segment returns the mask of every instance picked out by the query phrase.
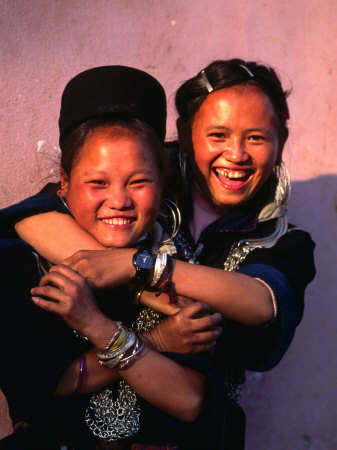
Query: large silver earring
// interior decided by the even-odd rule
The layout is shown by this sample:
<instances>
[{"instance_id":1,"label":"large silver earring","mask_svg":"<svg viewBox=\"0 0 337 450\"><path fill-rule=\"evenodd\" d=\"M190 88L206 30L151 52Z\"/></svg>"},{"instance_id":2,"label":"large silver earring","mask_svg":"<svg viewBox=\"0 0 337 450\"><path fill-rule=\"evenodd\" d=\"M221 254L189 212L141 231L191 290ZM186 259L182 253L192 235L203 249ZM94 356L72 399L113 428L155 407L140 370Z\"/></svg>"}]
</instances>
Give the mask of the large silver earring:
<instances>
[{"instance_id":1,"label":"large silver earring","mask_svg":"<svg viewBox=\"0 0 337 450\"><path fill-rule=\"evenodd\" d=\"M187 184L187 154L185 150L179 145L179 152L178 154L179 166L182 178L186 186Z\"/></svg>"},{"instance_id":2,"label":"large silver earring","mask_svg":"<svg viewBox=\"0 0 337 450\"><path fill-rule=\"evenodd\" d=\"M291 190L291 183L289 173L285 164L283 161L281 161L275 165L274 169L274 173L276 177L277 181L275 192L275 203L281 207L285 207L288 203L290 198Z\"/></svg>"},{"instance_id":3,"label":"large silver earring","mask_svg":"<svg viewBox=\"0 0 337 450\"><path fill-rule=\"evenodd\" d=\"M290 177L287 169L284 163L281 161L274 166L274 175L276 179L277 183L275 188L274 197L271 201L264 206L260 212L258 219L259 222L263 222L269 220L286 216L286 206L289 200L291 191L291 186Z\"/></svg>"},{"instance_id":4,"label":"large silver earring","mask_svg":"<svg viewBox=\"0 0 337 450\"><path fill-rule=\"evenodd\" d=\"M181 214L179 209L177 205L172 201L168 199L164 199L162 202L161 207L159 214L161 216L165 218L165 219L169 219L171 215L172 219L172 231L171 236L163 241L162 242L163 245L168 244L178 233L180 228L181 222Z\"/></svg>"}]
</instances>

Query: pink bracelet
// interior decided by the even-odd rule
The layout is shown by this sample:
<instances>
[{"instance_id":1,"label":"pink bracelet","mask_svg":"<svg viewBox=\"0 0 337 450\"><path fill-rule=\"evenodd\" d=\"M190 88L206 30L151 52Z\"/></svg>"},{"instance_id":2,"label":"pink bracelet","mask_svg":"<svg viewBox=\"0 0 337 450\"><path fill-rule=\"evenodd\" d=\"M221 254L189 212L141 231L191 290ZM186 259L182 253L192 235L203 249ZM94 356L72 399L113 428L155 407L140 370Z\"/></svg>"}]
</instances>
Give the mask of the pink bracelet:
<instances>
[{"instance_id":1,"label":"pink bracelet","mask_svg":"<svg viewBox=\"0 0 337 450\"><path fill-rule=\"evenodd\" d=\"M86 370L86 360L85 355L82 355L80 359L80 369L78 381L75 393L76 394L80 393L84 380L84 378Z\"/></svg>"}]
</instances>

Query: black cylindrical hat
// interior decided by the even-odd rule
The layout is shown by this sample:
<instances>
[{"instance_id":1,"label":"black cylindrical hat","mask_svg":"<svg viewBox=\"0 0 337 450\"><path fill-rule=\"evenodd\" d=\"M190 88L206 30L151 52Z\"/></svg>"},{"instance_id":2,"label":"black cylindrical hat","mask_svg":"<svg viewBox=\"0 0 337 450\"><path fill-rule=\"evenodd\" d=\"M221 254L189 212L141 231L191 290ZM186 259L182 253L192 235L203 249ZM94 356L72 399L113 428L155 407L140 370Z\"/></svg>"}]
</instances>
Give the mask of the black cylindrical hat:
<instances>
[{"instance_id":1,"label":"black cylindrical hat","mask_svg":"<svg viewBox=\"0 0 337 450\"><path fill-rule=\"evenodd\" d=\"M81 123L89 119L105 115L127 116L141 120L154 128L160 139L164 142L166 131L166 97L164 89L156 79L147 73L131 67L117 65L92 68L80 73L70 80L63 91L59 121L60 143L68 132Z\"/></svg>"}]
</instances>

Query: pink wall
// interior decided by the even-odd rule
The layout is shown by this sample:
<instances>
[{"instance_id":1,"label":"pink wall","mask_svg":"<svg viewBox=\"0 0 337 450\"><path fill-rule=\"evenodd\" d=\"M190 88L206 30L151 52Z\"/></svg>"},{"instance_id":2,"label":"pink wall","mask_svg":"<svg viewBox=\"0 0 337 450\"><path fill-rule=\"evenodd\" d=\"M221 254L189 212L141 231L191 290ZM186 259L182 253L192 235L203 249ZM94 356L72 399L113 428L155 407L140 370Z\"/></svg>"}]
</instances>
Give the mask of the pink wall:
<instances>
[{"instance_id":1,"label":"pink wall","mask_svg":"<svg viewBox=\"0 0 337 450\"><path fill-rule=\"evenodd\" d=\"M336 308L337 172L336 144L337 140L336 113L337 97L337 10L335 0L294 0L290 2L275 0L238 0L234 1L214 0L48 0L0 0L0 76L0 162L0 208L37 191L57 169L56 159L58 154L57 123L60 95L67 80L80 71L97 65L112 64L132 65L149 71L163 83L169 97L169 137L175 136L173 97L178 85L215 58L240 57L268 62L278 70L286 86L294 89L289 101L291 113L291 135L285 151L285 158L293 179L293 195L289 213L291 220L310 231L317 244L316 260L318 268L317 278L308 289L305 315L289 352L277 368L267 374L250 374L244 401L247 413L247 450L277 450L309 448L313 450L337 448L336 424L337 420ZM4 403L0 398L0 437L10 430Z\"/></svg>"}]
</instances>

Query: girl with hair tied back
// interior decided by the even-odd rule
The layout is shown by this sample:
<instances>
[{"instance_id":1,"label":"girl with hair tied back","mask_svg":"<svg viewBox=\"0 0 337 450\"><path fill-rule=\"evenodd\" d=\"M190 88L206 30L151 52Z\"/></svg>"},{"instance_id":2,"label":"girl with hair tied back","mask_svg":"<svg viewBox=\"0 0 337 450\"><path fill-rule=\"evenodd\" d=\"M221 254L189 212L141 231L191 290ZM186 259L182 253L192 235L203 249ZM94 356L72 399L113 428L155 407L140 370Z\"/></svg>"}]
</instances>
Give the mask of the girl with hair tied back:
<instances>
[{"instance_id":1,"label":"girl with hair tied back","mask_svg":"<svg viewBox=\"0 0 337 450\"><path fill-rule=\"evenodd\" d=\"M214 61L180 87L176 95L178 142L167 144L172 164L164 189L165 194L179 205L182 219L179 231L173 238L175 256L169 269L169 283L157 286L163 291L159 297L151 288L152 272L136 296L140 302L174 318L178 308L184 311L194 301L207 303L211 311L222 313L222 333L209 357L222 370L229 402L226 419L225 449L244 449L245 416L238 404L246 370L265 371L276 366L291 344L296 327L302 319L304 304L304 291L315 275L313 256L314 245L308 233L287 222L286 209L290 193L290 178L281 157L288 134L287 122L289 118L287 94L274 70L262 64L236 59ZM133 249L122 248L106 251L80 251L67 258L75 249L70 240L79 235L75 223L67 224L60 214L53 212L29 217L20 221L15 217L17 233L30 244L40 246L42 254L51 238L55 238L55 228L67 229L66 236L56 238L58 244L48 248L49 260L56 262L66 258L63 263L82 274L98 289L117 286L134 278ZM166 351L176 337L162 334L164 327L157 326L152 331L158 351ZM53 222L52 226L43 235L43 241L35 235L40 226ZM85 237L76 249L92 249L93 241Z\"/></svg>"}]
</instances>

